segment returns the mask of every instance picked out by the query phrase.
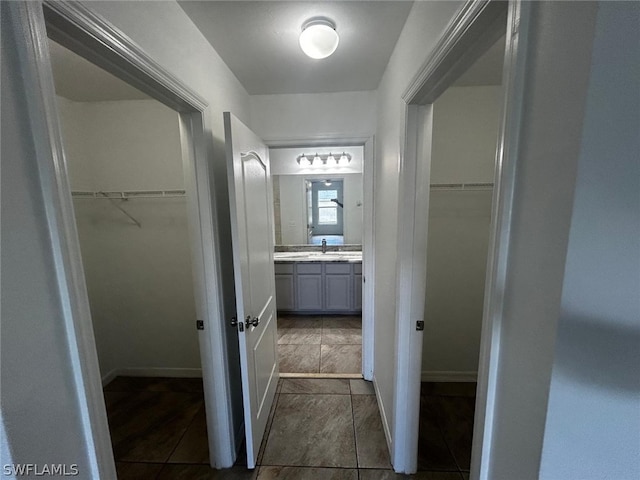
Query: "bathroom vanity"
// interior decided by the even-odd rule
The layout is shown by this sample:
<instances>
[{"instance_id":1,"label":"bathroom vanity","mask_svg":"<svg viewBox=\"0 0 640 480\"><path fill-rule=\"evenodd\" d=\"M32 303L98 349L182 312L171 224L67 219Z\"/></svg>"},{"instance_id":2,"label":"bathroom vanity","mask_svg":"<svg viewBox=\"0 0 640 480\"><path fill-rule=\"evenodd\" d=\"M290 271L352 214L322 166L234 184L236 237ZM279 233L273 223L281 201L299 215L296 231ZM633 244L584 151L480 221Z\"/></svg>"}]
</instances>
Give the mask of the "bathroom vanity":
<instances>
[{"instance_id":1,"label":"bathroom vanity","mask_svg":"<svg viewBox=\"0 0 640 480\"><path fill-rule=\"evenodd\" d=\"M340 252L333 251L325 253L315 251L311 252L274 252L277 309L281 312L303 314L359 314L362 309L362 253L350 251Z\"/></svg>"}]
</instances>

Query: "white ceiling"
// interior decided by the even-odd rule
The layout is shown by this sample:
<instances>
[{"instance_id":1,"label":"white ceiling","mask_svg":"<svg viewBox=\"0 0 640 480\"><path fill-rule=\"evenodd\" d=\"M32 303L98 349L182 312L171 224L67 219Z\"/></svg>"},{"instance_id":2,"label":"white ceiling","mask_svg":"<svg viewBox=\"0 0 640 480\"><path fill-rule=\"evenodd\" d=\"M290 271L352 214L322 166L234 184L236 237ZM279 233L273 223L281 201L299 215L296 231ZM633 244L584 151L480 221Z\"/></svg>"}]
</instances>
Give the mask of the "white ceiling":
<instances>
[{"instance_id":1,"label":"white ceiling","mask_svg":"<svg viewBox=\"0 0 640 480\"><path fill-rule=\"evenodd\" d=\"M238 32L249 29L252 23L260 25L253 30L269 31L270 42L262 42L258 37L244 38L240 44L234 46L232 35L215 47L251 94L277 93L312 93L376 89L396 40L409 11L410 2L349 1L324 3L267 1L261 2L216 2L181 2L186 11L192 8L216 11L214 25L227 25L233 28L210 27L211 30ZM149 99L147 95L69 50L50 40L50 52L57 94L71 100L82 102ZM336 54L324 60L312 60L303 55L297 43L297 27L285 32L278 29L284 18L300 18L299 25L307 18L322 12L333 17L343 38ZM455 82L455 86L499 85L501 81L505 41L503 36ZM343 37L355 36L358 28L366 35L377 28L365 29L363 25L381 24L388 19L393 19L395 33L391 35L385 26L385 37L394 37L392 42L387 38L385 47L377 47L377 43L368 38L365 42L366 47L354 45L354 41L348 41ZM253 13L247 17L240 14L248 7L258 4L259 9L247 9ZM356 18L349 27L341 27L345 18ZM389 10L390 4L401 10L401 15ZM259 20L258 12L262 12L269 21ZM289 38L289 44L285 46L283 38ZM343 28L351 34L342 33ZM225 48L232 50L223 54ZM261 61L250 61L256 57ZM268 29L267 22L274 28ZM320 8L327 5L327 11ZM234 61L240 67L233 67ZM200 18L200 23L208 22ZM388 51L380 54L386 47Z\"/></svg>"},{"instance_id":2,"label":"white ceiling","mask_svg":"<svg viewBox=\"0 0 640 480\"><path fill-rule=\"evenodd\" d=\"M59 95L70 100L82 102L148 99L147 95L80 56L49 39L51 60L56 92Z\"/></svg>"},{"instance_id":3,"label":"white ceiling","mask_svg":"<svg viewBox=\"0 0 640 480\"><path fill-rule=\"evenodd\" d=\"M302 1L180 1L180 5L218 53L250 94L321 93L377 89L379 83L413 3L406 1L342 1L324 2ZM303 22L314 16L324 16L334 21L340 37L339 49L331 56L322 60L313 60L305 56L299 47L298 38Z\"/></svg>"}]
</instances>

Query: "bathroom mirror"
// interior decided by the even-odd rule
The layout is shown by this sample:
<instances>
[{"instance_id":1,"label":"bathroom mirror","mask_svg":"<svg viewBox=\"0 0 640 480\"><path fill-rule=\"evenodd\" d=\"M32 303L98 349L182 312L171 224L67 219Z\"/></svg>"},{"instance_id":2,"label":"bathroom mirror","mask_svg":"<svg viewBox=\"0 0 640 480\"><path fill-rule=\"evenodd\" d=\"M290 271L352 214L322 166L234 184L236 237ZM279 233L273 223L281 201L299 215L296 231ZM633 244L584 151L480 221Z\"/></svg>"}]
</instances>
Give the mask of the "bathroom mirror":
<instances>
[{"instance_id":1,"label":"bathroom mirror","mask_svg":"<svg viewBox=\"0 0 640 480\"><path fill-rule=\"evenodd\" d=\"M363 151L362 147L339 147L315 148L271 148L270 154L273 188L275 245L320 245L323 239L330 245L355 244L362 244L362 155Z\"/></svg>"}]
</instances>

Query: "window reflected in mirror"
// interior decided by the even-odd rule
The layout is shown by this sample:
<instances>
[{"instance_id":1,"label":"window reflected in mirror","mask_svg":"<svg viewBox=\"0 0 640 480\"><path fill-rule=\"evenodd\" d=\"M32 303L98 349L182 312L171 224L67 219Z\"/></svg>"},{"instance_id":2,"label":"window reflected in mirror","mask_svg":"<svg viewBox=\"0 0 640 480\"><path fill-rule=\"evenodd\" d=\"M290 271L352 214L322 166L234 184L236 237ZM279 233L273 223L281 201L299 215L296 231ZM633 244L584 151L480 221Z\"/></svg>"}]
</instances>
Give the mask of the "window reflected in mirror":
<instances>
[{"instance_id":1,"label":"window reflected in mirror","mask_svg":"<svg viewBox=\"0 0 640 480\"><path fill-rule=\"evenodd\" d=\"M343 185L343 179L326 179L324 180L306 180L308 220L308 244L320 245L324 239L328 245L344 245L344 220L343 210L344 206Z\"/></svg>"}]
</instances>

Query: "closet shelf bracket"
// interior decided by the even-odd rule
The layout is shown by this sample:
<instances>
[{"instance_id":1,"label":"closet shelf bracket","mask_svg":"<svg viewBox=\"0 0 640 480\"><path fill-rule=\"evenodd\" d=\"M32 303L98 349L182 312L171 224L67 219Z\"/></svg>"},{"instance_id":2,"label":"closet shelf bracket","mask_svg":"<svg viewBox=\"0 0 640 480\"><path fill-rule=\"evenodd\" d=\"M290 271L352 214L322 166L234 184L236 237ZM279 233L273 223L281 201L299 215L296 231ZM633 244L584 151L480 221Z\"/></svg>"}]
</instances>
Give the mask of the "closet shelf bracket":
<instances>
[{"instance_id":1,"label":"closet shelf bracket","mask_svg":"<svg viewBox=\"0 0 640 480\"><path fill-rule=\"evenodd\" d=\"M101 195L108 199L112 205L120 211L136 224L139 228L143 228L140 222L136 219L129 213L119 205L117 204L115 200L104 192L99 192L97 193Z\"/></svg>"}]
</instances>

